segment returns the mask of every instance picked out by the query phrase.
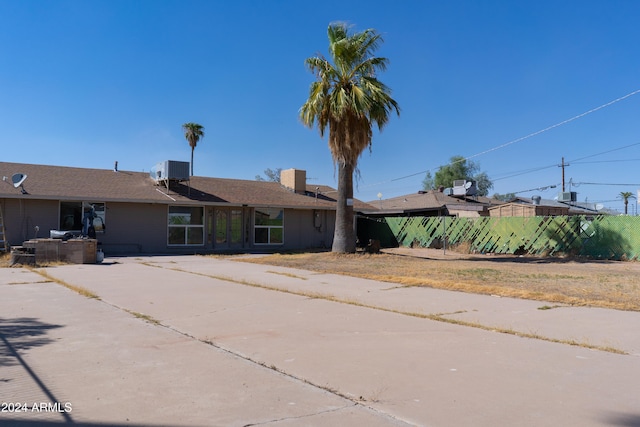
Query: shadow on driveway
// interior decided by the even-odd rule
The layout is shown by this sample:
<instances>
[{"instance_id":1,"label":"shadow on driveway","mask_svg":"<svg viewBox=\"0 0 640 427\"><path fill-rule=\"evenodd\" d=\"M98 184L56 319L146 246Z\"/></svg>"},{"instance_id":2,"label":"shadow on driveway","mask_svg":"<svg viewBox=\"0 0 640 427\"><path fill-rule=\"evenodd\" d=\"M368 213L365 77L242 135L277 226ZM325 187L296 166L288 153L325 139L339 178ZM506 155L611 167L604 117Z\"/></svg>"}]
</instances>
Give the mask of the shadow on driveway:
<instances>
[{"instance_id":1,"label":"shadow on driveway","mask_svg":"<svg viewBox=\"0 0 640 427\"><path fill-rule=\"evenodd\" d=\"M20 362L18 352L32 348L48 344L53 341L45 335L50 331L62 326L45 323L33 318L18 318L12 319L0 318L0 367L5 366L12 366Z\"/></svg>"},{"instance_id":2,"label":"shadow on driveway","mask_svg":"<svg viewBox=\"0 0 640 427\"><path fill-rule=\"evenodd\" d=\"M20 352L31 348L45 345L51 343L53 340L45 336L49 331L61 327L61 325L50 324L42 322L34 318L22 318L10 319L0 318L0 367L21 365L24 370L40 389L49 399L50 403L58 401L51 391L43 382L37 374L20 355ZM67 413L60 413L66 423L72 423L72 417ZM10 421L4 422L0 421L1 425L17 425L18 421ZM9 382L14 379L1 377L0 382Z\"/></svg>"}]
</instances>

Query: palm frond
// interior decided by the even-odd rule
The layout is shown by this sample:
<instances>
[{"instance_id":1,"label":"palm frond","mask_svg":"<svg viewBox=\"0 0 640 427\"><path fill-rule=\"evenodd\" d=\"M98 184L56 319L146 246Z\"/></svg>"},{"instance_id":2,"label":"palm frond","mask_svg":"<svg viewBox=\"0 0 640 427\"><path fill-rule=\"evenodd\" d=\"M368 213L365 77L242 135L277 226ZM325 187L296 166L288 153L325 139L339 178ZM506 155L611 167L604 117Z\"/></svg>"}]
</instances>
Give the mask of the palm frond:
<instances>
[{"instance_id":1,"label":"palm frond","mask_svg":"<svg viewBox=\"0 0 640 427\"><path fill-rule=\"evenodd\" d=\"M391 111L400 112L397 102L392 98L390 89L376 78L376 73L387 69L388 59L374 56L375 52L384 39L375 30L369 29L353 34L349 34L349 29L346 23L331 23L328 28L330 61L320 56L308 58L305 62L306 66L318 79L311 84L308 99L300 110L301 121L308 127L318 126L321 136L329 127L329 147L334 161L355 166L360 155L367 147L371 148L373 122L381 130L389 120Z\"/></svg>"},{"instance_id":2,"label":"palm frond","mask_svg":"<svg viewBox=\"0 0 640 427\"><path fill-rule=\"evenodd\" d=\"M182 125L185 137L189 144L192 149L196 147L199 140L204 137L204 127L199 124L190 122Z\"/></svg>"}]
</instances>

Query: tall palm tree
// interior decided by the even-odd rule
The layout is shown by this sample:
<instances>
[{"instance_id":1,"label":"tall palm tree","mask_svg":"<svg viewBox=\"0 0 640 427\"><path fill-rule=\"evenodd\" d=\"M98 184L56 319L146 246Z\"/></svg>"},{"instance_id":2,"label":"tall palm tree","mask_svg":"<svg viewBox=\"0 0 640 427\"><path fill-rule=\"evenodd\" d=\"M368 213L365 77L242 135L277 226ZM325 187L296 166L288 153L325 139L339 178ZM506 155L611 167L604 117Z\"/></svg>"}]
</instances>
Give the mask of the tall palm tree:
<instances>
[{"instance_id":1,"label":"tall palm tree","mask_svg":"<svg viewBox=\"0 0 640 427\"><path fill-rule=\"evenodd\" d=\"M200 139L204 137L204 128L202 125L195 123L186 123L181 126L185 133L185 137L188 142L191 149L191 176L193 176L193 163L194 151Z\"/></svg>"},{"instance_id":2,"label":"tall palm tree","mask_svg":"<svg viewBox=\"0 0 640 427\"><path fill-rule=\"evenodd\" d=\"M322 138L329 127L328 144L335 165L338 169L338 190L336 220L332 251L340 253L354 253L356 248L355 230L353 224L354 215L353 206L353 174L357 169L357 161L364 150L372 144L372 123L376 124L380 131L386 124L393 109L399 115L400 110L395 100L391 98L390 89L376 78L376 71L385 71L389 59L373 56L383 39L373 28L349 35L347 25L342 23L329 24L328 32L330 60L321 56L311 57L305 60L306 67L315 75L317 80L311 84L309 98L300 109L300 116L302 123L311 129L316 124Z\"/></svg>"},{"instance_id":3,"label":"tall palm tree","mask_svg":"<svg viewBox=\"0 0 640 427\"><path fill-rule=\"evenodd\" d=\"M629 198L634 198L634 196L632 192L622 192L618 195L624 200L624 203L625 207L624 214L627 215L628 209Z\"/></svg>"}]
</instances>

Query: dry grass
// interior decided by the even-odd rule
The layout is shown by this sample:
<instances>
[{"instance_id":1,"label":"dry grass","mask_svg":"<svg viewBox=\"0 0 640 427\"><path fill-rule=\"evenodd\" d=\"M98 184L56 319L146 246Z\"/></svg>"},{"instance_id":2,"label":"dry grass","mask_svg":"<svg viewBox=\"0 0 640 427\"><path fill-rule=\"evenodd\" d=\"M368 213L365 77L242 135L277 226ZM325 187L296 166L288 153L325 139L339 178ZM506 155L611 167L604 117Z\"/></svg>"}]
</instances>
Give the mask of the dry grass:
<instances>
[{"instance_id":1,"label":"dry grass","mask_svg":"<svg viewBox=\"0 0 640 427\"><path fill-rule=\"evenodd\" d=\"M593 345L589 343L545 337L538 334L520 332L507 328L501 328L493 326L486 326L476 322L469 322L448 317L451 314L461 313L441 313L429 314L403 311L381 306L372 305L360 302L356 300L341 298L333 295L314 292L302 291L281 288L244 280L239 280L228 277L197 273L190 271L177 268L170 268L173 270L216 279L258 288L316 299L321 299L334 302L399 314L446 323L492 331L527 338L535 339L564 344L619 354L628 354L624 351L610 346ZM558 306L544 306L539 309L552 309ZM213 342L205 341L206 342L213 345Z\"/></svg>"},{"instance_id":2,"label":"dry grass","mask_svg":"<svg viewBox=\"0 0 640 427\"><path fill-rule=\"evenodd\" d=\"M445 257L439 252L409 249L393 253L340 255L329 253L278 254L252 259L243 258L241 261L297 268L327 273L340 274L389 282L402 286L421 286L465 292L544 301L562 304L591 306L640 311L640 264L635 262L582 262L564 259L477 256L450 253Z\"/></svg>"},{"instance_id":3,"label":"dry grass","mask_svg":"<svg viewBox=\"0 0 640 427\"><path fill-rule=\"evenodd\" d=\"M96 299L100 300L100 297L98 295L83 287L70 284L62 280L56 278L52 276L45 271L32 268L25 266L35 273L38 274L48 281L57 283L81 295L91 299Z\"/></svg>"},{"instance_id":4,"label":"dry grass","mask_svg":"<svg viewBox=\"0 0 640 427\"><path fill-rule=\"evenodd\" d=\"M158 320L149 315L126 309L122 309L126 312L127 312L137 318L145 321L148 323L155 325L161 325L161 322Z\"/></svg>"},{"instance_id":5,"label":"dry grass","mask_svg":"<svg viewBox=\"0 0 640 427\"><path fill-rule=\"evenodd\" d=\"M0 268L4 268L9 267L11 257L9 252L0 252Z\"/></svg>"},{"instance_id":6,"label":"dry grass","mask_svg":"<svg viewBox=\"0 0 640 427\"><path fill-rule=\"evenodd\" d=\"M297 275L289 273L274 271L267 271L267 273L280 275L284 276L298 279L303 280L308 280L306 279L308 278Z\"/></svg>"},{"instance_id":7,"label":"dry grass","mask_svg":"<svg viewBox=\"0 0 640 427\"><path fill-rule=\"evenodd\" d=\"M12 268L33 267L52 267L64 265L68 265L69 263L65 261L60 261L54 260L42 262L35 264L20 264L10 265L11 260L11 256L10 252L0 252L0 268L9 268L14 267Z\"/></svg>"}]
</instances>

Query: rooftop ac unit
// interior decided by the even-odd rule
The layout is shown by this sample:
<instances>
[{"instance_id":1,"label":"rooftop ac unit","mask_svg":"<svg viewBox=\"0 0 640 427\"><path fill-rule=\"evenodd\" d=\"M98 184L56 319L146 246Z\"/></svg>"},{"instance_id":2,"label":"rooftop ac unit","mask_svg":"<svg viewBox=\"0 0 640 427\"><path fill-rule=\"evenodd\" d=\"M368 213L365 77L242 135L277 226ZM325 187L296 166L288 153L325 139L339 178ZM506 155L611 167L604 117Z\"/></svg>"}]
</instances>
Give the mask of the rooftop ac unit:
<instances>
[{"instance_id":1,"label":"rooftop ac unit","mask_svg":"<svg viewBox=\"0 0 640 427\"><path fill-rule=\"evenodd\" d=\"M561 202L570 202L575 201L571 199L571 192L567 191L563 191L559 193L558 194L558 201Z\"/></svg>"},{"instance_id":2,"label":"rooftop ac unit","mask_svg":"<svg viewBox=\"0 0 640 427\"><path fill-rule=\"evenodd\" d=\"M190 179L189 162L168 160L156 164L151 170L150 175L156 182L161 181L185 181Z\"/></svg>"}]
</instances>

